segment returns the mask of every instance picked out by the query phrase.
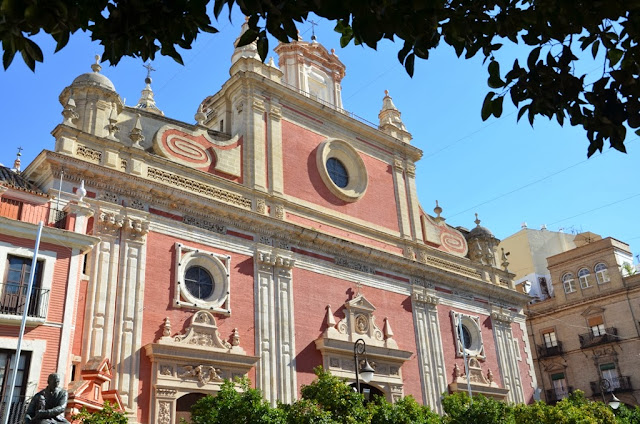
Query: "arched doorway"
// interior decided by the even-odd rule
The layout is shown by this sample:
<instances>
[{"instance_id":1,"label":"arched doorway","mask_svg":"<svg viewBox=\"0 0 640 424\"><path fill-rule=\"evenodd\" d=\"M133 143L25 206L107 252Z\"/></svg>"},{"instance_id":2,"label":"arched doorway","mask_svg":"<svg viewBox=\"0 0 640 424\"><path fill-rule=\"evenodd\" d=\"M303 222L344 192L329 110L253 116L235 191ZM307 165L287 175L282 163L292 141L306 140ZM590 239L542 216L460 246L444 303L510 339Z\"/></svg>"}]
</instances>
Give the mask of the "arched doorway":
<instances>
[{"instance_id":1,"label":"arched doorway","mask_svg":"<svg viewBox=\"0 0 640 424\"><path fill-rule=\"evenodd\" d=\"M385 398L386 398L384 392L374 386L364 383L360 383L360 392L364 397L364 402L367 403L374 400L375 396L379 396ZM356 383L349 384L355 391L356 389Z\"/></svg>"},{"instance_id":2,"label":"arched doorway","mask_svg":"<svg viewBox=\"0 0 640 424\"><path fill-rule=\"evenodd\" d=\"M200 393L189 393L177 399L176 404L175 424L180 424L183 418L186 422L190 422L191 414L190 414L192 405L202 398L207 395Z\"/></svg>"}]
</instances>

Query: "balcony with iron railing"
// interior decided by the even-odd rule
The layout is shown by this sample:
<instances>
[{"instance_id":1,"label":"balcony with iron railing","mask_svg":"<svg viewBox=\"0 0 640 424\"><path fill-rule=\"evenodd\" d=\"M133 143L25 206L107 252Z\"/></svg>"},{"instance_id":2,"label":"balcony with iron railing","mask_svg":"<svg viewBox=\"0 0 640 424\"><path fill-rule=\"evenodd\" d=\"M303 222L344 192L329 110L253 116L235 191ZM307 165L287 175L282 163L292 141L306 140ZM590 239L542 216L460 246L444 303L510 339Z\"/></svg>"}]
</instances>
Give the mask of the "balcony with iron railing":
<instances>
[{"instance_id":1,"label":"balcony with iron railing","mask_svg":"<svg viewBox=\"0 0 640 424\"><path fill-rule=\"evenodd\" d=\"M574 390L572 386L568 386L565 391L558 391L555 389L546 389L546 402L549 404L554 404L559 401L569 396Z\"/></svg>"},{"instance_id":2,"label":"balcony with iron railing","mask_svg":"<svg viewBox=\"0 0 640 424\"><path fill-rule=\"evenodd\" d=\"M563 354L562 342L557 342L556 346L537 345L538 354L538 358L542 358L554 356Z\"/></svg>"},{"instance_id":3,"label":"balcony with iron railing","mask_svg":"<svg viewBox=\"0 0 640 424\"><path fill-rule=\"evenodd\" d=\"M58 228L62 229L66 228L66 223L67 213L59 209L48 203L43 205L34 205L15 199L2 197L0 200L0 217L8 218L36 224L43 220L45 226Z\"/></svg>"},{"instance_id":4,"label":"balcony with iron railing","mask_svg":"<svg viewBox=\"0 0 640 424\"><path fill-rule=\"evenodd\" d=\"M606 393L615 392L625 392L634 391L631 383L630 376L621 376L614 378L607 378L604 380L593 381L589 383L594 396L601 396L603 389ZM609 381L608 387L604 387L601 385L601 381Z\"/></svg>"},{"instance_id":5,"label":"balcony with iron railing","mask_svg":"<svg viewBox=\"0 0 640 424\"><path fill-rule=\"evenodd\" d=\"M4 283L0 285L0 315L22 316L24 312L27 298L27 286L9 283ZM31 318L46 319L48 307L50 289L42 289L34 287L32 290L28 307L27 316Z\"/></svg>"},{"instance_id":6,"label":"balcony with iron railing","mask_svg":"<svg viewBox=\"0 0 640 424\"><path fill-rule=\"evenodd\" d=\"M8 412L8 424L22 424L25 422L24 418L28 404L28 400L23 396L14 396L10 406L8 409L6 404L5 399L0 399L0 418L4 419Z\"/></svg>"},{"instance_id":7,"label":"balcony with iron railing","mask_svg":"<svg viewBox=\"0 0 640 424\"><path fill-rule=\"evenodd\" d=\"M598 335L594 334L592 331L584 334L580 334L579 337L581 348L587 348L603 344L614 342L618 340L618 335L617 328L613 327L607 327L604 332Z\"/></svg>"}]
</instances>

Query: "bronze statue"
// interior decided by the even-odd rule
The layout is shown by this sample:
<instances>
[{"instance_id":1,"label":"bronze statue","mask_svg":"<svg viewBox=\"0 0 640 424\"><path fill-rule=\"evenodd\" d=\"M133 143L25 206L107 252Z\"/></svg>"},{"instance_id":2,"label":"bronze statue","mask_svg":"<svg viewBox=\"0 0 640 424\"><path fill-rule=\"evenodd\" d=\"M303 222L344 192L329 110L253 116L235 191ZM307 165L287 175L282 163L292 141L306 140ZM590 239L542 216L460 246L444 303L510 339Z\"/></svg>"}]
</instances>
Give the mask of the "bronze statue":
<instances>
[{"instance_id":1,"label":"bronze statue","mask_svg":"<svg viewBox=\"0 0 640 424\"><path fill-rule=\"evenodd\" d=\"M67 391L60 387L60 375L53 373L48 376L48 386L43 390L37 393L31 400L27 409L25 417L25 424L41 424L70 423L64 418L64 414L67 404Z\"/></svg>"}]
</instances>

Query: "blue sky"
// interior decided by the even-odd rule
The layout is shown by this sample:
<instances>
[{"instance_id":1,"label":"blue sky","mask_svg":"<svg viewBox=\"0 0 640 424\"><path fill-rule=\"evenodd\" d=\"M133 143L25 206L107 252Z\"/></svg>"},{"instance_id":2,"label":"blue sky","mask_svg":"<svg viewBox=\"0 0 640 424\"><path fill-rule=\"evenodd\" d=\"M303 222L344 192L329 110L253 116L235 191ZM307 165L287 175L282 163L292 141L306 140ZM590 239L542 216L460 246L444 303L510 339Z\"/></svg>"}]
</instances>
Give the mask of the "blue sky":
<instances>
[{"instance_id":1,"label":"blue sky","mask_svg":"<svg viewBox=\"0 0 640 424\"><path fill-rule=\"evenodd\" d=\"M416 172L420 202L425 210L431 214L437 198L450 225L473 228L476 211L485 226L499 238L504 238L520 230L521 223L526 222L531 229L545 224L549 230L590 231L629 243L634 254L640 253L640 228L634 221L635 211L640 210L640 146L634 134L627 139L627 155L607 149L586 160L587 140L582 130L541 119L531 127L525 119L516 124L516 110L507 99L502 117L483 122L480 117L481 104L487 91L487 72L480 57L469 60L458 59L451 48L444 45L434 51L428 61L417 61L414 77L410 79L395 57L401 45L386 41L376 50L351 45L344 49L339 48L339 35L333 31L333 23L318 18L319 25L315 29L319 42L329 49L333 48L346 66L346 76L342 83L345 109L376 123L385 90L389 90L407 128L413 135L412 144L425 152ZM18 146L23 147L23 168L43 149L53 149L54 140L50 133L62 119L58 94L80 74L89 71L94 56L103 50L85 34L76 33L66 48L53 55L54 44L45 36L35 37L45 53L45 64L38 64L34 75L17 56L8 71L0 71L0 123L5 133L0 154L0 163L12 166ZM191 50L183 51L184 67L169 58L157 57L153 64L152 85L158 107L168 116L191 123L201 100L217 91L227 78L234 39L238 36L243 17L235 13L233 23L224 18L215 24L220 34L201 34ZM127 105L135 105L144 86L145 70L140 59L125 58L116 68L103 64L102 73L110 78ZM504 59L503 71L519 53L517 46L498 53L498 59ZM582 65L592 79L599 77L601 65L591 62ZM303 40L311 39L311 24L299 25Z\"/></svg>"}]
</instances>

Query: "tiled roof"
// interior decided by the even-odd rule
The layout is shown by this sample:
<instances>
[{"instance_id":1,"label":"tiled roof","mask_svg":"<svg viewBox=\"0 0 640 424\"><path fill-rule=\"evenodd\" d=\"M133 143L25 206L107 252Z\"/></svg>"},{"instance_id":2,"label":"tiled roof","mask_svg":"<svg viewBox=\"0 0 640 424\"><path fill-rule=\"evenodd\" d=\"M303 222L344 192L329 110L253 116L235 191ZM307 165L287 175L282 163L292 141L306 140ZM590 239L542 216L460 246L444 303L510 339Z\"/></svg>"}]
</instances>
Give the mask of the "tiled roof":
<instances>
[{"instance_id":1,"label":"tiled roof","mask_svg":"<svg viewBox=\"0 0 640 424\"><path fill-rule=\"evenodd\" d=\"M0 166L0 185L5 185L12 188L32 193L41 195L45 195L37 186L26 179L19 173L17 173L8 168L4 166Z\"/></svg>"}]
</instances>

